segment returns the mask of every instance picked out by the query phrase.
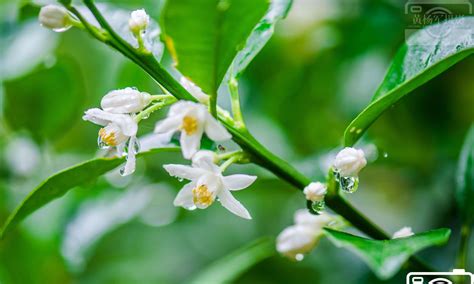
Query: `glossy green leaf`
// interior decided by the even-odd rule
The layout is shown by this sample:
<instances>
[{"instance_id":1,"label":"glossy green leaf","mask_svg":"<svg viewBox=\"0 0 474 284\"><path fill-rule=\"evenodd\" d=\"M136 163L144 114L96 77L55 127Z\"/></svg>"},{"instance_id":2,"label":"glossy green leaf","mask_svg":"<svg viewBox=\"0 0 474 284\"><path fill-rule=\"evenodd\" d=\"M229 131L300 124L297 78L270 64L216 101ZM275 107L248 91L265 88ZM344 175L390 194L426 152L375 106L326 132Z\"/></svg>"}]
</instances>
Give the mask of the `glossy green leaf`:
<instances>
[{"instance_id":1,"label":"glossy green leaf","mask_svg":"<svg viewBox=\"0 0 474 284\"><path fill-rule=\"evenodd\" d=\"M325 231L330 239L336 246L345 248L355 253L364 260L379 278L383 279L387 279L393 276L401 267L410 256L423 249L435 245L442 245L449 239L450 233L450 229L438 229L417 234L409 237L386 240L373 240L360 237L326 228Z\"/></svg>"},{"instance_id":2,"label":"glossy green leaf","mask_svg":"<svg viewBox=\"0 0 474 284\"><path fill-rule=\"evenodd\" d=\"M238 51L243 48L247 39L256 25L261 20L268 8L269 0L173 0L166 3L162 17L166 44L175 61L177 68L185 76L189 78L206 93L215 96L222 80Z\"/></svg>"},{"instance_id":3,"label":"glossy green leaf","mask_svg":"<svg viewBox=\"0 0 474 284\"><path fill-rule=\"evenodd\" d=\"M246 43L244 48L238 52L232 63L232 72L231 76L238 78L254 58L261 50L273 35L275 26L277 22L286 16L292 4L292 0L273 0L270 5L270 7L263 18L253 30Z\"/></svg>"},{"instance_id":4,"label":"glossy green leaf","mask_svg":"<svg viewBox=\"0 0 474 284\"><path fill-rule=\"evenodd\" d=\"M262 238L244 247L237 250L212 264L200 273L189 282L193 283L231 283L251 267L264 260L276 254L274 242L268 238Z\"/></svg>"},{"instance_id":5,"label":"glossy green leaf","mask_svg":"<svg viewBox=\"0 0 474 284\"><path fill-rule=\"evenodd\" d=\"M125 157L115 158L96 158L71 167L57 173L48 178L44 181L28 195L9 217L4 225L0 234L2 238L20 222L30 214L52 201L64 195L72 189L79 186L86 184L122 164L125 160ZM146 152L140 153L139 156L160 152L179 151L179 148L173 147L171 148L162 148L156 149Z\"/></svg>"},{"instance_id":6,"label":"glossy green leaf","mask_svg":"<svg viewBox=\"0 0 474 284\"><path fill-rule=\"evenodd\" d=\"M350 146L356 143L357 141L372 123L385 111L407 94L435 77L466 57L474 53L474 40L472 36L472 28L474 25L474 17L467 17L463 18L458 18L425 28L412 35L407 41L398 51L383 81L373 97L371 102L350 124L345 131L345 145Z\"/></svg>"},{"instance_id":7,"label":"glossy green leaf","mask_svg":"<svg viewBox=\"0 0 474 284\"><path fill-rule=\"evenodd\" d=\"M458 206L465 221L471 224L474 220L474 148L474 123L470 128L461 151L457 173L457 194L456 194Z\"/></svg>"}]
</instances>

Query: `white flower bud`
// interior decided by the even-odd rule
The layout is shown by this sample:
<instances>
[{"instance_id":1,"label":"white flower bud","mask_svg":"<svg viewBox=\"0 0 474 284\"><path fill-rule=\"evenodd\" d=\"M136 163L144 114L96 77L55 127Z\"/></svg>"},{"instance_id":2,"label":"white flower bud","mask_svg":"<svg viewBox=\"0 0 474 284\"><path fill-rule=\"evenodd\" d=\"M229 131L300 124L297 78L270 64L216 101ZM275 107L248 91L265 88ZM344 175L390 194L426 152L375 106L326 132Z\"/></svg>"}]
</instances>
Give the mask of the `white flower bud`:
<instances>
[{"instance_id":1,"label":"white flower bud","mask_svg":"<svg viewBox=\"0 0 474 284\"><path fill-rule=\"evenodd\" d=\"M101 101L101 106L104 111L112 113L118 113L122 114L127 113L135 113L139 112L145 108L151 101L151 95L145 92L141 92L135 89L129 87L124 89L116 90L111 91L104 96Z\"/></svg>"},{"instance_id":2,"label":"white flower bud","mask_svg":"<svg viewBox=\"0 0 474 284\"><path fill-rule=\"evenodd\" d=\"M414 235L414 234L411 227L404 227L402 228L393 234L392 239L403 238L408 237Z\"/></svg>"},{"instance_id":3,"label":"white flower bud","mask_svg":"<svg viewBox=\"0 0 474 284\"><path fill-rule=\"evenodd\" d=\"M302 255L311 251L319 242L319 238L322 234L321 230L316 231L309 227L301 225L296 225L288 227L279 234L276 241L276 248L278 252L293 260L302 260L298 258L302 256Z\"/></svg>"},{"instance_id":4,"label":"white flower bud","mask_svg":"<svg viewBox=\"0 0 474 284\"><path fill-rule=\"evenodd\" d=\"M68 11L64 8L60 6L56 5L48 5L41 8L39 15L39 20L42 26L53 30L59 32L65 31L72 26L72 22L71 17Z\"/></svg>"},{"instance_id":5,"label":"white flower bud","mask_svg":"<svg viewBox=\"0 0 474 284\"><path fill-rule=\"evenodd\" d=\"M324 200L324 197L327 191L327 188L325 184L318 182L313 182L311 183L305 187L303 192L305 195L306 199L314 202L318 202Z\"/></svg>"},{"instance_id":6,"label":"white flower bud","mask_svg":"<svg viewBox=\"0 0 474 284\"><path fill-rule=\"evenodd\" d=\"M149 16L144 9L140 9L132 12L129 21L129 27L130 31L134 34L138 34L142 31L146 29L149 23Z\"/></svg>"},{"instance_id":7,"label":"white flower bud","mask_svg":"<svg viewBox=\"0 0 474 284\"><path fill-rule=\"evenodd\" d=\"M349 147L346 147L338 153L335 159L334 166L337 171L344 177L349 177L349 176L353 177L357 176L360 170L366 166L367 162L364 153L362 150Z\"/></svg>"}]
</instances>

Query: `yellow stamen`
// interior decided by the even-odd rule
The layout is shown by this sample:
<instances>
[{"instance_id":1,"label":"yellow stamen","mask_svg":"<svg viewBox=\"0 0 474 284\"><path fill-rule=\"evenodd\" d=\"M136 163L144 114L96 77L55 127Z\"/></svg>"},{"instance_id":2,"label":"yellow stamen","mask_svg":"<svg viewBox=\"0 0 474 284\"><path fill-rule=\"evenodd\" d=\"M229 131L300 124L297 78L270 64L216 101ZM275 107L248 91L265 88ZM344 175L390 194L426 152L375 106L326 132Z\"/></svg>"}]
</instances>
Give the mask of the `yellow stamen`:
<instances>
[{"instance_id":1,"label":"yellow stamen","mask_svg":"<svg viewBox=\"0 0 474 284\"><path fill-rule=\"evenodd\" d=\"M107 145L112 146L116 146L117 144L115 137L115 133L113 132L107 133L107 132L104 127L99 130L99 135L102 141L106 143Z\"/></svg>"},{"instance_id":2,"label":"yellow stamen","mask_svg":"<svg viewBox=\"0 0 474 284\"><path fill-rule=\"evenodd\" d=\"M181 128L184 130L187 135L191 135L195 133L197 130L198 126L198 122L196 118L189 116L184 116L183 121Z\"/></svg>"},{"instance_id":3,"label":"yellow stamen","mask_svg":"<svg viewBox=\"0 0 474 284\"><path fill-rule=\"evenodd\" d=\"M214 197L206 185L201 185L192 189L193 196L193 200L194 204L204 206L208 206L212 204L214 200Z\"/></svg>"}]
</instances>

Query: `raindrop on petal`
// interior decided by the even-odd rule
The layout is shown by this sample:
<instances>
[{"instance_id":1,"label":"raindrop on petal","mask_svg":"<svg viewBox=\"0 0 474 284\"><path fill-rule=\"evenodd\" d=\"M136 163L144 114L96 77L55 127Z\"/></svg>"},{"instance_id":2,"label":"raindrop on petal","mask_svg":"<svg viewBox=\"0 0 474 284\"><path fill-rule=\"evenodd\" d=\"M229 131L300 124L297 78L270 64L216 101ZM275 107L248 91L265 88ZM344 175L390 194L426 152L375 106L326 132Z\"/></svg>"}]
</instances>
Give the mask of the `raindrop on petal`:
<instances>
[{"instance_id":1,"label":"raindrop on petal","mask_svg":"<svg viewBox=\"0 0 474 284\"><path fill-rule=\"evenodd\" d=\"M99 148L102 149L108 149L109 147L102 139L99 135L98 138L97 143Z\"/></svg>"}]
</instances>

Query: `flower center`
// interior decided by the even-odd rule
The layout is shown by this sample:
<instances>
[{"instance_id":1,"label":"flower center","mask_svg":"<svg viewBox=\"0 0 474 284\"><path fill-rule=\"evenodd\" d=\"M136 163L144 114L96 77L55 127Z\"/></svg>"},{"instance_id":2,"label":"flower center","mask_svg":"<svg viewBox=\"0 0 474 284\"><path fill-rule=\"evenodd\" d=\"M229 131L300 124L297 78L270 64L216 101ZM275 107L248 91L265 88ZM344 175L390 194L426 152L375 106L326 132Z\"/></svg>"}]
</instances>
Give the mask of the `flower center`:
<instances>
[{"instance_id":1,"label":"flower center","mask_svg":"<svg viewBox=\"0 0 474 284\"><path fill-rule=\"evenodd\" d=\"M181 128L184 130L187 135L191 135L195 133L196 132L198 127L198 123L197 119L191 116L184 116L183 121Z\"/></svg>"},{"instance_id":2,"label":"flower center","mask_svg":"<svg viewBox=\"0 0 474 284\"><path fill-rule=\"evenodd\" d=\"M101 128L99 131L99 135L101 140L105 143L110 146L116 146L117 144L117 142L115 138L115 133L112 131L107 131L107 129L105 128Z\"/></svg>"},{"instance_id":3,"label":"flower center","mask_svg":"<svg viewBox=\"0 0 474 284\"><path fill-rule=\"evenodd\" d=\"M208 206L212 204L214 200L214 197L206 185L201 185L192 189L193 199L194 204L204 206Z\"/></svg>"}]
</instances>

